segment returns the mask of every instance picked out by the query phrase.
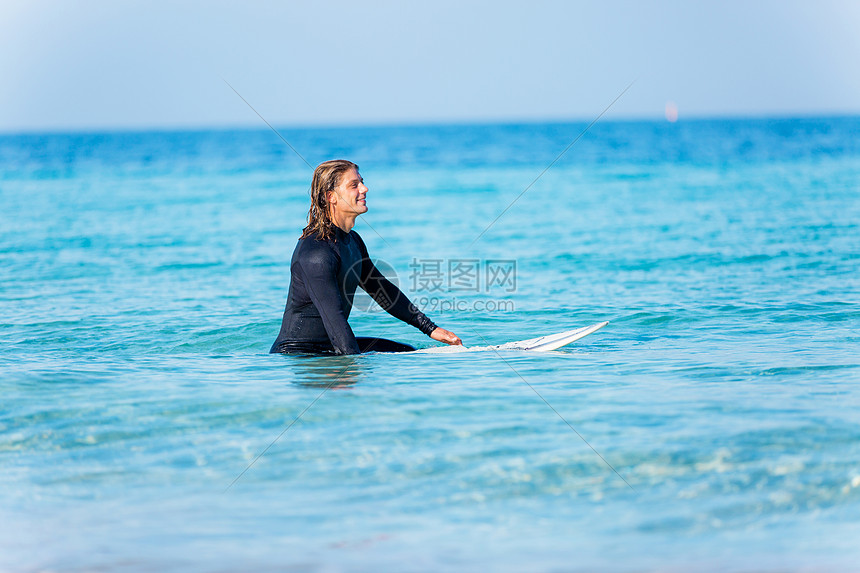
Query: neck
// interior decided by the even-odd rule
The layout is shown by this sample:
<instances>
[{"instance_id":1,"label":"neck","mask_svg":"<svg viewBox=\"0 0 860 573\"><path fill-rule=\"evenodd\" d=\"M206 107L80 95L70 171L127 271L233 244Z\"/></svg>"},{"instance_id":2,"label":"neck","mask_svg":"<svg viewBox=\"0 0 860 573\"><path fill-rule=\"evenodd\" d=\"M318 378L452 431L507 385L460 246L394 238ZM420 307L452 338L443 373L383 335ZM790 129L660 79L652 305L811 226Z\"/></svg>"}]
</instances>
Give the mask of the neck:
<instances>
[{"instance_id":1,"label":"neck","mask_svg":"<svg viewBox=\"0 0 860 573\"><path fill-rule=\"evenodd\" d=\"M343 216L338 216L338 214L333 214L331 218L333 224L342 230L346 233L349 233L354 226L357 215L353 213L351 217L347 215Z\"/></svg>"}]
</instances>

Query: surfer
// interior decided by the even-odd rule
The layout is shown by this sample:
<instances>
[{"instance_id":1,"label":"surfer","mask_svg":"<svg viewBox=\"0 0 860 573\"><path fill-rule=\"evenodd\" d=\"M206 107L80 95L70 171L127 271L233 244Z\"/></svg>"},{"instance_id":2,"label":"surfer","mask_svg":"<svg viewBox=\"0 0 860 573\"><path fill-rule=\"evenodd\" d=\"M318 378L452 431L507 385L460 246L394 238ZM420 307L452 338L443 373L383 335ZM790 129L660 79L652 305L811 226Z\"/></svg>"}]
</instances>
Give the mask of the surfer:
<instances>
[{"instance_id":1,"label":"surfer","mask_svg":"<svg viewBox=\"0 0 860 573\"><path fill-rule=\"evenodd\" d=\"M462 345L460 338L453 333L437 326L416 307L396 286L386 279L370 260L365 244L353 227L358 216L368 211L366 200L367 189L356 164L345 160L332 160L320 164L314 171L311 188L311 203L308 220L291 259L291 279L280 332L270 351L274 353L314 353L355 354L368 351L395 352L416 350L412 346L381 338L356 337L348 323L356 288L360 286L391 315L417 328L435 340L452 345Z\"/></svg>"}]
</instances>

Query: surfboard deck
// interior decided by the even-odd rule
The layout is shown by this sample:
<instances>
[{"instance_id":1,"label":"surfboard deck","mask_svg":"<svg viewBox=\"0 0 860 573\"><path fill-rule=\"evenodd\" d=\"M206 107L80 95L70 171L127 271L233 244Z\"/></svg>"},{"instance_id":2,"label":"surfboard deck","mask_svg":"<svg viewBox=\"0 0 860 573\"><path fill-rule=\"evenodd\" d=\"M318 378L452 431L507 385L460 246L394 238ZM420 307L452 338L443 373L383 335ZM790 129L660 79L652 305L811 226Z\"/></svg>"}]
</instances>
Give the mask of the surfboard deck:
<instances>
[{"instance_id":1,"label":"surfboard deck","mask_svg":"<svg viewBox=\"0 0 860 573\"><path fill-rule=\"evenodd\" d=\"M420 353L453 353L508 350L516 350L536 352L545 352L555 350L578 340L606 326L609 321L603 321L586 327L540 337L497 345L472 347L458 346L438 346L416 350L409 354Z\"/></svg>"}]
</instances>

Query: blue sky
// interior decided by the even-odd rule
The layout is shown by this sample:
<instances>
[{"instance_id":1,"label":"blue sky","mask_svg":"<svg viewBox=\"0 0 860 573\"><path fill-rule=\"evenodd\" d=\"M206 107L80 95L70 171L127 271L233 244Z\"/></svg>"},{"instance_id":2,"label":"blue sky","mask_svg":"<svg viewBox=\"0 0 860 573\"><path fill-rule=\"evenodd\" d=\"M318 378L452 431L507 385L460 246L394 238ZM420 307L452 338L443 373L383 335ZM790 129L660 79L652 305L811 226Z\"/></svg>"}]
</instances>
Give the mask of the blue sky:
<instances>
[{"instance_id":1,"label":"blue sky","mask_svg":"<svg viewBox=\"0 0 860 573\"><path fill-rule=\"evenodd\" d=\"M612 109L607 117L663 118L668 101L676 104L680 118L711 116L860 114L860 1L656 2L376 2L249 2L0 0L0 131L242 126L260 127L261 122L221 80L226 79L270 122L280 125L306 125L592 119L634 79L636 84Z\"/></svg>"}]
</instances>

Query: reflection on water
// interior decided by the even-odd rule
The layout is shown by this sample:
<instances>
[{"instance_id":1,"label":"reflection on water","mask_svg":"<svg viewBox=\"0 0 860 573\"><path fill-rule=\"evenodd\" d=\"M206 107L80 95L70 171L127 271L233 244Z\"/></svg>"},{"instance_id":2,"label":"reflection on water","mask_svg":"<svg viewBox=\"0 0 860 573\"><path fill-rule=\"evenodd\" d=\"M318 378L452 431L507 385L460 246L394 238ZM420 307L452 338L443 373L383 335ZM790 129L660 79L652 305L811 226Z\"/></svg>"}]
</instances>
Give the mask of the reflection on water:
<instances>
[{"instance_id":1,"label":"reflection on water","mask_svg":"<svg viewBox=\"0 0 860 573\"><path fill-rule=\"evenodd\" d=\"M290 357L294 362L293 373L297 376L292 382L302 386L339 388L348 387L358 383L364 374L369 372L368 366L360 355L342 356L320 356L300 355Z\"/></svg>"}]
</instances>

